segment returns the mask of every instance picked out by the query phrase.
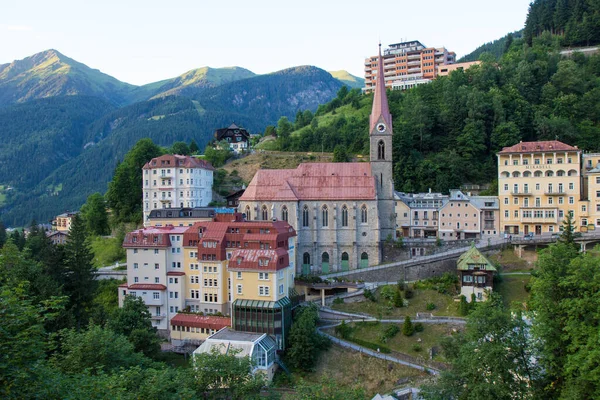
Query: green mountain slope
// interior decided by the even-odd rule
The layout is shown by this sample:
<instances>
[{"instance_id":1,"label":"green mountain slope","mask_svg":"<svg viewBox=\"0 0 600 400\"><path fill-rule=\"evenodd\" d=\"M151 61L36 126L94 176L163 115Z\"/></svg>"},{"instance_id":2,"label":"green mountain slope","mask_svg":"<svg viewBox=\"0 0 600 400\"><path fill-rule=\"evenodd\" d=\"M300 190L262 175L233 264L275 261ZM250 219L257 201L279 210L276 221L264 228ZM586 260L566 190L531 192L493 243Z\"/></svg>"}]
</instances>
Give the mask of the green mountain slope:
<instances>
[{"instance_id":1,"label":"green mountain slope","mask_svg":"<svg viewBox=\"0 0 600 400\"><path fill-rule=\"evenodd\" d=\"M523 29L510 33L506 35L499 39L484 44L475 49L475 50L459 59L458 62L465 62L474 61L478 60L481 54L486 53L491 53L498 60L510 46L513 40L521 38L523 35Z\"/></svg>"},{"instance_id":2,"label":"green mountain slope","mask_svg":"<svg viewBox=\"0 0 600 400\"><path fill-rule=\"evenodd\" d=\"M115 109L107 102L99 98L84 96L63 96L46 99L42 99L11 106L0 108L0 184L13 186L18 189L32 187L50 174L53 170L80 154L86 144L85 129L92 121Z\"/></svg>"},{"instance_id":3,"label":"green mountain slope","mask_svg":"<svg viewBox=\"0 0 600 400\"><path fill-rule=\"evenodd\" d=\"M262 131L266 125L273 124L283 115L293 118L298 109L316 109L318 105L331 99L342 85L328 73L315 67L300 67L281 71L272 74L245 79L202 90L195 100L180 96L167 96L133 104L100 116L81 129L81 142L88 145L80 154L52 171L40 182L33 186L19 186L17 192L9 200L3 212L2 219L9 226L19 226L27 223L33 218L43 222L63 210L80 208L88 195L97 191L104 192L117 164L137 140L146 137L161 145L168 146L177 141L196 141L201 148L211 139L215 129L235 122L253 132Z\"/></svg>"},{"instance_id":4,"label":"green mountain slope","mask_svg":"<svg viewBox=\"0 0 600 400\"><path fill-rule=\"evenodd\" d=\"M218 86L222 84L234 81L253 77L255 74L249 70L239 67L214 68L208 67L201 67L187 72L177 77L141 86L134 89L128 99L131 102L145 100L152 98L174 95L191 97L204 89Z\"/></svg>"},{"instance_id":5,"label":"green mountain slope","mask_svg":"<svg viewBox=\"0 0 600 400\"><path fill-rule=\"evenodd\" d=\"M344 70L337 71L328 71L334 78L339 80L351 88L363 88L365 82L364 78L359 77L355 76Z\"/></svg>"},{"instance_id":6,"label":"green mountain slope","mask_svg":"<svg viewBox=\"0 0 600 400\"><path fill-rule=\"evenodd\" d=\"M125 83L63 55L57 51L51 49L11 63L0 65L0 106L43 98L68 95L77 95L96 96L118 106L123 104L126 96L134 86Z\"/></svg>"}]
</instances>

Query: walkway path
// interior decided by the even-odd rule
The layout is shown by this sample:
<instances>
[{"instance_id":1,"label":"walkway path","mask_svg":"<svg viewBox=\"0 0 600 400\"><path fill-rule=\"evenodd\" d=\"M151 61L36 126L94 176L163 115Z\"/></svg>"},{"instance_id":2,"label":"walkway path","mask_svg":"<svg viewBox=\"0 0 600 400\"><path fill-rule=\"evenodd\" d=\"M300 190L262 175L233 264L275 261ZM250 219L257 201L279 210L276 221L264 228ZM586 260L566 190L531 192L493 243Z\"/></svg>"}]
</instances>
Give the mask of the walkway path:
<instances>
[{"instance_id":1,"label":"walkway path","mask_svg":"<svg viewBox=\"0 0 600 400\"><path fill-rule=\"evenodd\" d=\"M436 375L439 375L439 370L435 368L403 360L393 356L374 351L362 346L340 339L321 330L332 328L340 325L343 321L347 322L358 321L378 321L384 323L403 323L404 319L399 320L391 319L385 319L379 320L367 315L348 313L337 311L322 306L319 310L320 319L338 319L338 322L317 328L318 333L325 336L335 343L343 347L351 349L374 357L393 362ZM414 323L418 322L428 324L443 324L448 323L465 325L466 320L462 318L452 317L435 317L430 314L426 317L422 319L419 314L413 321Z\"/></svg>"}]
</instances>

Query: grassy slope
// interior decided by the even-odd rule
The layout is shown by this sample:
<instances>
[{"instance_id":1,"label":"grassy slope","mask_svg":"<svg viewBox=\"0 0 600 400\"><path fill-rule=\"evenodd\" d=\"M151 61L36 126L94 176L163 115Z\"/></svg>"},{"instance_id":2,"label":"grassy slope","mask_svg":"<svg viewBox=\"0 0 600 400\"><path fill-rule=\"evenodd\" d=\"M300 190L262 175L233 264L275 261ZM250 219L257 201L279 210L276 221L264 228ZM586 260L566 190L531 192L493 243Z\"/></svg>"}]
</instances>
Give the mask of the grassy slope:
<instances>
[{"instance_id":1,"label":"grassy slope","mask_svg":"<svg viewBox=\"0 0 600 400\"><path fill-rule=\"evenodd\" d=\"M337 71L328 71L333 77L341 81L345 84L352 88L360 88L364 87L365 79L360 77L355 76L344 70Z\"/></svg>"},{"instance_id":2,"label":"grassy slope","mask_svg":"<svg viewBox=\"0 0 600 400\"><path fill-rule=\"evenodd\" d=\"M262 152L257 152L246 157L230 162L223 167L229 174L236 169L238 174L244 182L249 183L252 179L258 169L277 169L296 168L301 162L332 162L332 155L329 153L297 153L285 152L266 151Z\"/></svg>"},{"instance_id":3,"label":"grassy slope","mask_svg":"<svg viewBox=\"0 0 600 400\"><path fill-rule=\"evenodd\" d=\"M427 289L425 290L414 290L414 294L413 298L409 299L409 306L398 308L393 307L390 309L383 299L376 302L368 300L356 303L338 304L334 304L331 308L342 311L353 313L363 313L371 315L375 317L382 317L386 319L402 319L407 315L414 317L417 312L431 312L437 316L458 316L458 307L451 296L441 294L434 290ZM425 306L430 302L434 303L437 307L432 311L428 311Z\"/></svg>"},{"instance_id":4,"label":"grassy slope","mask_svg":"<svg viewBox=\"0 0 600 400\"><path fill-rule=\"evenodd\" d=\"M391 363L392 369L388 368L388 362L345 349L334 345L326 352L322 354L315 371L302 376L307 382L318 382L324 377L332 379L341 387L364 388L370 400L375 394L389 392L396 387L397 380L408 377L413 385L417 385L428 376L414 369Z\"/></svg>"}]
</instances>

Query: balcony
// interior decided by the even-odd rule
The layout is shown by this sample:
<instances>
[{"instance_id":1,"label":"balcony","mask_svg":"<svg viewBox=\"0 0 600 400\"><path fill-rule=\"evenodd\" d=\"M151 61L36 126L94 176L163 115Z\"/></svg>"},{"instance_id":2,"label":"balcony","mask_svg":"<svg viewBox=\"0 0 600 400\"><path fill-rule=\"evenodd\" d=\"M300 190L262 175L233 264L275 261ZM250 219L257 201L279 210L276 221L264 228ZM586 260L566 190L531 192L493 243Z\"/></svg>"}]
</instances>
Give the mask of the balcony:
<instances>
[{"instance_id":1,"label":"balcony","mask_svg":"<svg viewBox=\"0 0 600 400\"><path fill-rule=\"evenodd\" d=\"M164 304L164 299L162 298L158 299L150 298L149 299L145 299L144 302L147 306L160 306Z\"/></svg>"},{"instance_id":2,"label":"balcony","mask_svg":"<svg viewBox=\"0 0 600 400\"><path fill-rule=\"evenodd\" d=\"M412 68L408 69L408 73L415 73L420 72L421 68L420 70L420 67L415 67L417 68Z\"/></svg>"},{"instance_id":3,"label":"balcony","mask_svg":"<svg viewBox=\"0 0 600 400\"><path fill-rule=\"evenodd\" d=\"M524 191L514 190L510 193L514 196L533 196L533 193L527 190L528 191Z\"/></svg>"},{"instance_id":4,"label":"balcony","mask_svg":"<svg viewBox=\"0 0 600 400\"><path fill-rule=\"evenodd\" d=\"M413 60L415 61L410 61L406 64L409 66L414 65L412 66L416 65L420 65L421 61L420 63L420 60Z\"/></svg>"},{"instance_id":5,"label":"balcony","mask_svg":"<svg viewBox=\"0 0 600 400\"><path fill-rule=\"evenodd\" d=\"M166 314L158 314L160 315L153 314L155 315L151 315L150 319L153 320L161 320L165 318L166 318Z\"/></svg>"},{"instance_id":6,"label":"balcony","mask_svg":"<svg viewBox=\"0 0 600 400\"><path fill-rule=\"evenodd\" d=\"M161 198L160 201L164 203L168 202L172 202L172 198Z\"/></svg>"},{"instance_id":7,"label":"balcony","mask_svg":"<svg viewBox=\"0 0 600 400\"><path fill-rule=\"evenodd\" d=\"M567 195L567 193L563 191L557 191L551 190L553 191L546 191L543 193L547 196L563 196Z\"/></svg>"}]
</instances>

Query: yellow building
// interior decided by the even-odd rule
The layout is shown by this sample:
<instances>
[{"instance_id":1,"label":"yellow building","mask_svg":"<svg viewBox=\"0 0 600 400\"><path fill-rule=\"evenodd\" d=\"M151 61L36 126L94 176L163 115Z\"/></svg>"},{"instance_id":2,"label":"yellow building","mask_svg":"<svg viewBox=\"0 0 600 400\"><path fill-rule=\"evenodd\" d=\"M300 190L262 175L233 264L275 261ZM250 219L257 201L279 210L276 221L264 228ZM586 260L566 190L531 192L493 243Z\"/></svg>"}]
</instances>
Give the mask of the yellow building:
<instances>
[{"instance_id":1,"label":"yellow building","mask_svg":"<svg viewBox=\"0 0 600 400\"><path fill-rule=\"evenodd\" d=\"M78 213L75 212L67 212L56 216L52 223L53 230L61 232L66 232L70 231L70 229L73 217Z\"/></svg>"},{"instance_id":2,"label":"yellow building","mask_svg":"<svg viewBox=\"0 0 600 400\"><path fill-rule=\"evenodd\" d=\"M583 164L582 173L584 178L583 183L584 189L584 193L587 193L587 204L582 204L582 205L587 205L588 214L582 213L580 220L580 229L584 231L599 230L600 222L600 153L589 153L583 155Z\"/></svg>"},{"instance_id":3,"label":"yellow building","mask_svg":"<svg viewBox=\"0 0 600 400\"><path fill-rule=\"evenodd\" d=\"M498 186L500 205L500 229L507 234L533 234L537 235L557 233L562 227L562 221L568 212L572 214L576 225L581 226L582 219L588 217L588 206L583 194L580 170L581 152L578 148L556 141L541 141L539 142L523 142L503 149L498 154Z\"/></svg>"}]
</instances>

